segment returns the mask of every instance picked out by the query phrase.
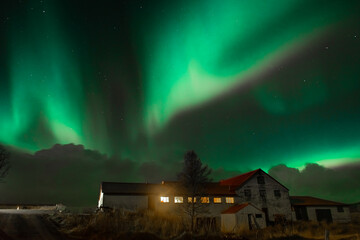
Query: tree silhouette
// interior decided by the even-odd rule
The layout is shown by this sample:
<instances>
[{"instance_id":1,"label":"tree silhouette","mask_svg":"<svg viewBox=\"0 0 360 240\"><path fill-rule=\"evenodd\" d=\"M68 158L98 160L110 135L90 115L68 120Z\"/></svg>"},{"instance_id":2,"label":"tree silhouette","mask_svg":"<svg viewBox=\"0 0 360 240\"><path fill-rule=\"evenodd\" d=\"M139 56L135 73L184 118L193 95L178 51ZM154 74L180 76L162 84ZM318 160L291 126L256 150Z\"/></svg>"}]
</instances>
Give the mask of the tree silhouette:
<instances>
[{"instance_id":1,"label":"tree silhouette","mask_svg":"<svg viewBox=\"0 0 360 240\"><path fill-rule=\"evenodd\" d=\"M9 168L10 168L9 161L10 154L9 153L1 144L0 146L0 181L5 177L8 172Z\"/></svg>"},{"instance_id":2,"label":"tree silhouette","mask_svg":"<svg viewBox=\"0 0 360 240\"><path fill-rule=\"evenodd\" d=\"M194 151L187 151L184 156L183 169L178 175L178 180L183 191L186 196L183 201L183 209L185 213L189 216L190 220L191 232L193 232L194 228L194 221L198 215L207 211L208 204L202 203L201 198L202 197L206 196L205 188L205 184L212 180L208 177L211 173L211 169L207 165L203 165L200 159Z\"/></svg>"}]
</instances>

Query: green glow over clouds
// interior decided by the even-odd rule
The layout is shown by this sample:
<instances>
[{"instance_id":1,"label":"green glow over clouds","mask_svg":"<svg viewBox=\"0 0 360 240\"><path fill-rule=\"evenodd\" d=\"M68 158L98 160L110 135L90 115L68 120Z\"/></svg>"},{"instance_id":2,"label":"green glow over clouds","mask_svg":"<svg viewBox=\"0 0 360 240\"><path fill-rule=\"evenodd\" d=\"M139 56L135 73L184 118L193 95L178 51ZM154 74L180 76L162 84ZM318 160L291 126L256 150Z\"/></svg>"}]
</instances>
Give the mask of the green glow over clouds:
<instances>
[{"instance_id":1,"label":"green glow over clouds","mask_svg":"<svg viewBox=\"0 0 360 240\"><path fill-rule=\"evenodd\" d=\"M58 143L75 143L110 154L117 154L138 160L179 157L187 149L198 151L205 161L216 167L234 168L238 169L262 167L266 169L276 164L285 163L293 167L300 167L309 161L334 166L360 159L360 131L356 124L360 117L358 99L354 93L359 87L358 57L359 52L358 5L355 1L304 1L282 0L272 1L208 0L204 1L179 1L138 5L136 0L128 6L89 5L85 10L80 3L71 4L59 1L32 1L21 4L21 8L12 11L10 20L3 23L6 42L1 60L7 64L0 72L0 77L5 86L0 92L0 142L34 151ZM219 155L230 160L218 162Z\"/></svg>"}]
</instances>

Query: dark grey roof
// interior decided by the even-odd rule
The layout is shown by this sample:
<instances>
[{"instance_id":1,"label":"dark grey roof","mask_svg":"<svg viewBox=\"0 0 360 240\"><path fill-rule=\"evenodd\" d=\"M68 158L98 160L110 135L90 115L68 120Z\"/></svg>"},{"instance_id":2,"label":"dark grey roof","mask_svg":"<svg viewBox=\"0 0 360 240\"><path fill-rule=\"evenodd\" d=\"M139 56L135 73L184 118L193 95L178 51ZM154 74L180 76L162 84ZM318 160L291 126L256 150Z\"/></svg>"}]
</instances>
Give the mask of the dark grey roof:
<instances>
[{"instance_id":1,"label":"dark grey roof","mask_svg":"<svg viewBox=\"0 0 360 240\"><path fill-rule=\"evenodd\" d=\"M129 183L109 182L102 182L101 187L102 192L105 194L125 194L144 195L160 193L161 185L161 184L138 183Z\"/></svg>"}]
</instances>

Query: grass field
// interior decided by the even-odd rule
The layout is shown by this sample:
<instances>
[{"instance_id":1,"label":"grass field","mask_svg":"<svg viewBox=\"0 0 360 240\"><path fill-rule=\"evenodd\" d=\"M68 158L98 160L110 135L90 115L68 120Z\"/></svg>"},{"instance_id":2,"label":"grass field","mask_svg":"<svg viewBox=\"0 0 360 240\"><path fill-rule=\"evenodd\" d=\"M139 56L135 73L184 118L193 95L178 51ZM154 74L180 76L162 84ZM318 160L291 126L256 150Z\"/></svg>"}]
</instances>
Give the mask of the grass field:
<instances>
[{"instance_id":1,"label":"grass field","mask_svg":"<svg viewBox=\"0 0 360 240\"><path fill-rule=\"evenodd\" d=\"M188 228L187 221L179 216L165 215L149 211L139 212L130 212L120 210L103 212L87 214L56 214L50 218L68 235L81 239L100 239L114 240L121 239L148 239L152 240L165 239L183 240L190 239L211 239L215 240L226 239L256 239L271 240L290 239L294 240L317 239L324 239L325 229L329 231L331 240L360 240L360 213L356 213L352 214L352 222L344 224L336 223L331 224L312 222L297 222L292 224L271 226L261 230L256 230L250 231L245 229L241 229L236 233L229 235L223 235L219 230L210 232L204 228L200 229L192 236L187 233Z\"/></svg>"}]
</instances>

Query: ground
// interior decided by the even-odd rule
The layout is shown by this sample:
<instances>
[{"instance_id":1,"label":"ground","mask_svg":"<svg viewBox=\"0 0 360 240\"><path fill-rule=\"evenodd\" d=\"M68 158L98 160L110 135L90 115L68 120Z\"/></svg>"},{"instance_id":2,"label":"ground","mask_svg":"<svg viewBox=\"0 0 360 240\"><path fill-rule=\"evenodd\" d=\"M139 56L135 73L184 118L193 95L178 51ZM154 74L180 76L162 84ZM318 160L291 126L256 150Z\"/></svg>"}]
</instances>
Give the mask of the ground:
<instances>
[{"instance_id":1,"label":"ground","mask_svg":"<svg viewBox=\"0 0 360 240\"><path fill-rule=\"evenodd\" d=\"M52 222L49 221L45 216L52 212L44 210L21 210L11 209L9 210L0 210L0 240L16 240L20 239L25 240L71 240L63 234L58 231Z\"/></svg>"},{"instance_id":2,"label":"ground","mask_svg":"<svg viewBox=\"0 0 360 240\"><path fill-rule=\"evenodd\" d=\"M138 240L144 239L155 240L162 240L166 239L177 240L188 240L192 239L201 240L249 240L253 239L270 240L297 240L324 239L324 228L330 230L330 239L335 240L360 240L360 213L352 214L353 222L346 224L333 224L327 225L311 222L306 222L294 224L290 229L289 226L284 227L279 225L267 228L258 232L251 231L247 231L229 236L218 233L208 235L208 231L193 237L188 234L181 227L183 222L177 222L178 218L172 218L169 216L160 216L151 212L127 213L120 211L113 211L105 213L100 212L83 214L73 213L62 213L46 210L18 210L14 209L0 210L0 240L66 240L82 239L91 240L117 240L121 239Z\"/></svg>"}]
</instances>

